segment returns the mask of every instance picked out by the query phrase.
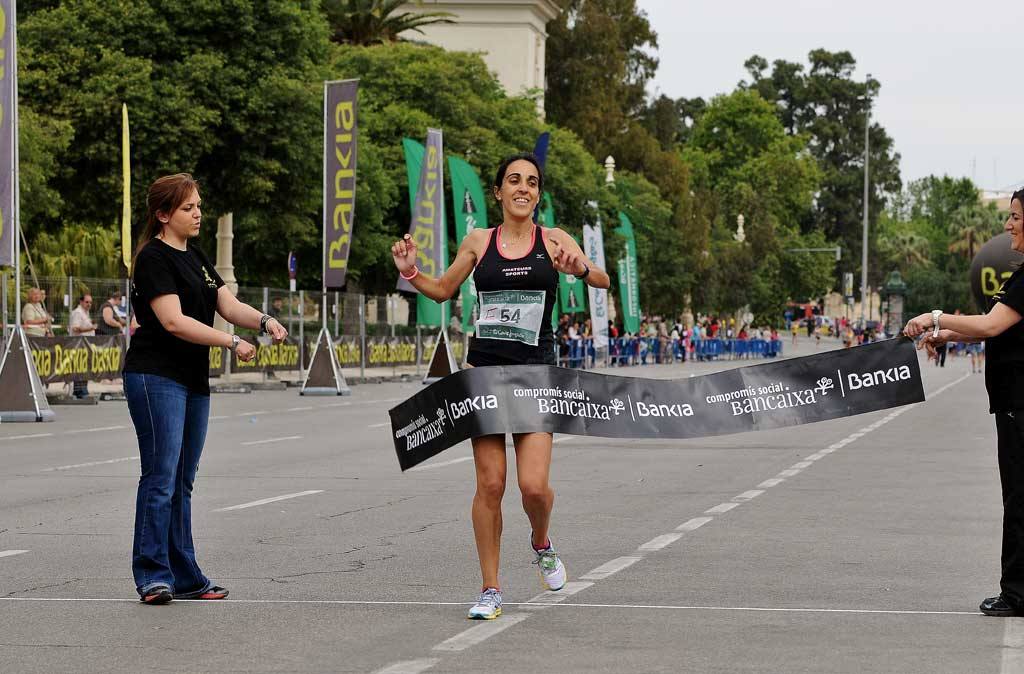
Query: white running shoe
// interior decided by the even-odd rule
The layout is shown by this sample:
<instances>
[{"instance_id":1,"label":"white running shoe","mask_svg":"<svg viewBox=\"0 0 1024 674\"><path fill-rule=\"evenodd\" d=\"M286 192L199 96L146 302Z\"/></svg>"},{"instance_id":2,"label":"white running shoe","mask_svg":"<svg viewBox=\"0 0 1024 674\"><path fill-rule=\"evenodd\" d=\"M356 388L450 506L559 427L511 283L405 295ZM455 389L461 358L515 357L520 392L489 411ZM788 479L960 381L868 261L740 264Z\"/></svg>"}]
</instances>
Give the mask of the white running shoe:
<instances>
[{"instance_id":1,"label":"white running shoe","mask_svg":"<svg viewBox=\"0 0 1024 674\"><path fill-rule=\"evenodd\" d=\"M538 566L543 586L550 591L558 591L565 585L567 576L565 568L549 539L549 548L539 551L533 549L537 559L532 563L539 565Z\"/></svg>"},{"instance_id":2,"label":"white running shoe","mask_svg":"<svg viewBox=\"0 0 1024 674\"><path fill-rule=\"evenodd\" d=\"M477 620L493 620L502 614L502 596L501 591L493 588L487 588L480 594L476 604L469 611L467 618Z\"/></svg>"}]
</instances>

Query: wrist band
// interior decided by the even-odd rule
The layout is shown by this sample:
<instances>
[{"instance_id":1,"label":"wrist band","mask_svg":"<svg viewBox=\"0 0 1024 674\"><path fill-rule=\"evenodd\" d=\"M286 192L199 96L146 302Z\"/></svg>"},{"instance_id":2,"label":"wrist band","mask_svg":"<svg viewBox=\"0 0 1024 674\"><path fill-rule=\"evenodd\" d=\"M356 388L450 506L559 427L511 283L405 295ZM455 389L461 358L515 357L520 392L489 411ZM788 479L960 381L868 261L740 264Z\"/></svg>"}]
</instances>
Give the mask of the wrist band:
<instances>
[{"instance_id":1,"label":"wrist band","mask_svg":"<svg viewBox=\"0 0 1024 674\"><path fill-rule=\"evenodd\" d=\"M590 269L588 265L584 264L585 270L582 274L578 275L574 275L576 279L582 280L586 279L590 272Z\"/></svg>"},{"instance_id":2,"label":"wrist band","mask_svg":"<svg viewBox=\"0 0 1024 674\"><path fill-rule=\"evenodd\" d=\"M400 271L400 276L407 281L411 280L416 277L419 273L418 267L414 265L411 275L406 275Z\"/></svg>"},{"instance_id":3,"label":"wrist band","mask_svg":"<svg viewBox=\"0 0 1024 674\"><path fill-rule=\"evenodd\" d=\"M260 324L260 334L267 334L267 327L266 329L267 323L273 318L269 315L265 314L261 317Z\"/></svg>"}]
</instances>

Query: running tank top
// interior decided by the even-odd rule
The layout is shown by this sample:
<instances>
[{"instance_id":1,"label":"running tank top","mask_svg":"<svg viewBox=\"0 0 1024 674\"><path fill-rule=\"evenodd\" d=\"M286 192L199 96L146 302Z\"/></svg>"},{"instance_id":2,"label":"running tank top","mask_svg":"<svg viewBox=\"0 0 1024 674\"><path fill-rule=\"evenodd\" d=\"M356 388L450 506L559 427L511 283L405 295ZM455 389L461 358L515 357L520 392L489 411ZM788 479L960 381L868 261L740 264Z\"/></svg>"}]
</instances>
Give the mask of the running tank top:
<instances>
[{"instance_id":1,"label":"running tank top","mask_svg":"<svg viewBox=\"0 0 1024 674\"><path fill-rule=\"evenodd\" d=\"M473 273L474 283L478 294L491 291L544 291L543 315L540 322L537 346L520 341L474 337L470 345L470 351L499 355L505 359L524 363L541 362L549 352L553 351L554 338L551 326L551 320L560 276L553 266L544 243L544 236L540 226L534 225L532 235L532 244L528 252L522 258L508 258L500 252L500 229L491 229L485 251Z\"/></svg>"}]
</instances>

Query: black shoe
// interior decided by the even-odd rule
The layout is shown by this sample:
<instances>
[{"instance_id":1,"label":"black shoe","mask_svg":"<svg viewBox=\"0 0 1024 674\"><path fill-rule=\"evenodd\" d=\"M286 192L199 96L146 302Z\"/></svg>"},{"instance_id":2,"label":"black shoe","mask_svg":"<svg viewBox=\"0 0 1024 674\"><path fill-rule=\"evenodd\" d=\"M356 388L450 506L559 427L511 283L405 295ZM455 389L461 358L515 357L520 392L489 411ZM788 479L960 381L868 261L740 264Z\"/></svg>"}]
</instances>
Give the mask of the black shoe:
<instances>
[{"instance_id":1,"label":"black shoe","mask_svg":"<svg viewBox=\"0 0 1024 674\"><path fill-rule=\"evenodd\" d=\"M980 604L979 609L984 615L999 617L1011 617L1024 615L1017 606L1009 602L1001 595L987 598Z\"/></svg>"}]
</instances>

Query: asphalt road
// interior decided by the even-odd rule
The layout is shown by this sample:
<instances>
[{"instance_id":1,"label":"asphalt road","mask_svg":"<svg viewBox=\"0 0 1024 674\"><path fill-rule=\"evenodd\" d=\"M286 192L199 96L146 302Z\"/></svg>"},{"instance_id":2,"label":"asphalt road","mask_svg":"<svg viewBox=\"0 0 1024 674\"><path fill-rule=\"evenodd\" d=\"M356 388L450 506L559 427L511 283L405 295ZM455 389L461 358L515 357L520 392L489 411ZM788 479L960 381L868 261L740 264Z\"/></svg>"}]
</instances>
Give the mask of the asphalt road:
<instances>
[{"instance_id":1,"label":"asphalt road","mask_svg":"<svg viewBox=\"0 0 1024 674\"><path fill-rule=\"evenodd\" d=\"M542 593L527 541L529 530L510 466L502 566L505 615L484 624L464 619L480 584L469 513L474 477L468 442L450 449L413 472L400 473L389 436L387 409L420 388L419 384L366 384L346 398L300 398L295 390L214 396L209 436L196 484L194 526L199 559L208 576L232 590L228 601L139 605L129 570L134 502L139 466L134 435L124 402L59 408L56 423L0 426L0 672L730 672L1024 672L1024 619L990 619L975 612L980 599L997 591L1001 509L994 432L980 375L971 375L966 359L951 359L945 368L924 368L927 403L797 428L697 440L624 441L558 436L552 470L556 499L552 536L569 570L570 584L560 593ZM684 378L736 365L725 362L637 368L629 375ZM814 343L802 341L796 353L814 352Z\"/></svg>"}]
</instances>

